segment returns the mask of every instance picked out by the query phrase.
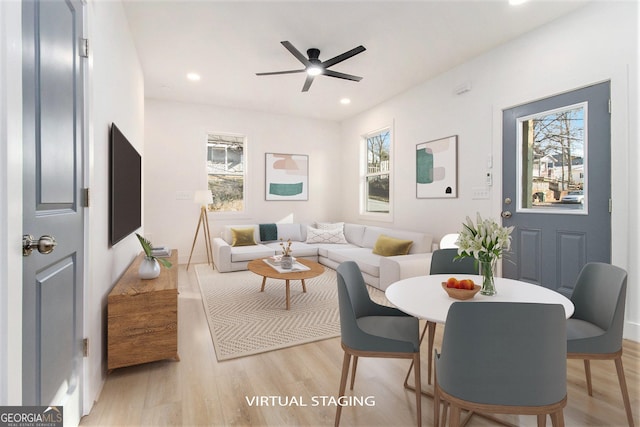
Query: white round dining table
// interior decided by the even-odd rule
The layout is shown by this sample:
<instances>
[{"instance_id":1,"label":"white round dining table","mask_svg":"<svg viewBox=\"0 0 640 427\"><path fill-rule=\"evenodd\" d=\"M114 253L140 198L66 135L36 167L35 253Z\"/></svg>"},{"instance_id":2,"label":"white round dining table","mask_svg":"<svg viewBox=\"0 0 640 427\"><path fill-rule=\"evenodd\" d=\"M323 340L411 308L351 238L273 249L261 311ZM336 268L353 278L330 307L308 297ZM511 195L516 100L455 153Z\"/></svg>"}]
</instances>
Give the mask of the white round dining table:
<instances>
[{"instance_id":1,"label":"white round dining table","mask_svg":"<svg viewBox=\"0 0 640 427\"><path fill-rule=\"evenodd\" d=\"M451 304L460 300L452 299L442 288L441 283L446 282L450 274L420 276L404 279L393 283L386 289L385 294L388 300L399 309L408 314L431 322L444 324ZM492 296L486 296L478 293L471 299L465 301L483 302L487 301L496 302L514 302L560 304L564 307L566 318L570 318L574 311L574 305L569 299L557 292L539 285L506 278L494 277L497 294ZM470 278L477 284L482 284L482 275L458 275L457 279Z\"/></svg>"}]
</instances>

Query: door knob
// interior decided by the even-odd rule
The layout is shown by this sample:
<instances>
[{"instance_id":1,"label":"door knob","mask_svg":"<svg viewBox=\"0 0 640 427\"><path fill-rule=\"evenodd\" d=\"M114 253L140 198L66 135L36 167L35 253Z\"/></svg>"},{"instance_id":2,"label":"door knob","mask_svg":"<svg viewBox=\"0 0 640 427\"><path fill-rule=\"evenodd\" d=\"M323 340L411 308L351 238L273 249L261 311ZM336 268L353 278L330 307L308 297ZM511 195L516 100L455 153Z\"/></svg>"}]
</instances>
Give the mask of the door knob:
<instances>
[{"instance_id":1,"label":"door knob","mask_svg":"<svg viewBox=\"0 0 640 427\"><path fill-rule=\"evenodd\" d=\"M502 217L506 219L510 218L512 215L513 214L509 211L502 211L501 214Z\"/></svg>"},{"instance_id":2,"label":"door knob","mask_svg":"<svg viewBox=\"0 0 640 427\"><path fill-rule=\"evenodd\" d=\"M49 235L43 235L37 240L31 235L25 234L27 235L23 235L23 256L29 256L34 249L37 249L40 253L44 254L48 254L52 252L57 244L57 243L54 237Z\"/></svg>"}]
</instances>

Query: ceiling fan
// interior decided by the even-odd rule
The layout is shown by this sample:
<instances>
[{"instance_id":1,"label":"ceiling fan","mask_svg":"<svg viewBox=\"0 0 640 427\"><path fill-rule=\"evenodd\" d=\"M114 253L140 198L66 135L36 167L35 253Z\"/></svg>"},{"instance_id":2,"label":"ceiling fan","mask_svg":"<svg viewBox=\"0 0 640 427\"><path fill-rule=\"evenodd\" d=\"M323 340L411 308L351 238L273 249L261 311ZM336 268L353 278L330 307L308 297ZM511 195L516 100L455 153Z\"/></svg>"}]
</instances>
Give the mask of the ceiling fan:
<instances>
[{"instance_id":1,"label":"ceiling fan","mask_svg":"<svg viewBox=\"0 0 640 427\"><path fill-rule=\"evenodd\" d=\"M306 72L307 76L301 92L307 92L316 76L321 75L359 82L363 78L361 77L330 70L328 68L366 50L362 45L341 54L326 61L320 61L319 57L320 49L312 48L307 50L308 59L288 41L283 41L280 43L306 67L304 69L281 71L272 72L256 73L257 76L287 74Z\"/></svg>"}]
</instances>

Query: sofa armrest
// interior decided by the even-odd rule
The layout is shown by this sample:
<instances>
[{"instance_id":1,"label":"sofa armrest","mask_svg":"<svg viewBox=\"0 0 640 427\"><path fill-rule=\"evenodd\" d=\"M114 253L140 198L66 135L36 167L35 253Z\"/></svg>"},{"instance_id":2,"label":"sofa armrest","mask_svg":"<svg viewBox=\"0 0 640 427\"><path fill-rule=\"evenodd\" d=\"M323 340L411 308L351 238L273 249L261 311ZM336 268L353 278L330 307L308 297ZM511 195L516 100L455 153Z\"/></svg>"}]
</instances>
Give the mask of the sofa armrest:
<instances>
[{"instance_id":1,"label":"sofa armrest","mask_svg":"<svg viewBox=\"0 0 640 427\"><path fill-rule=\"evenodd\" d=\"M430 273L430 266L432 253L419 253L414 254L386 257L380 258L380 270L379 285L380 289L384 291L391 284L399 280L412 277L427 275Z\"/></svg>"},{"instance_id":2,"label":"sofa armrest","mask_svg":"<svg viewBox=\"0 0 640 427\"><path fill-rule=\"evenodd\" d=\"M213 252L214 264L216 268L219 272L227 272L232 271L231 260L231 246L223 239L219 237L213 238Z\"/></svg>"}]
</instances>

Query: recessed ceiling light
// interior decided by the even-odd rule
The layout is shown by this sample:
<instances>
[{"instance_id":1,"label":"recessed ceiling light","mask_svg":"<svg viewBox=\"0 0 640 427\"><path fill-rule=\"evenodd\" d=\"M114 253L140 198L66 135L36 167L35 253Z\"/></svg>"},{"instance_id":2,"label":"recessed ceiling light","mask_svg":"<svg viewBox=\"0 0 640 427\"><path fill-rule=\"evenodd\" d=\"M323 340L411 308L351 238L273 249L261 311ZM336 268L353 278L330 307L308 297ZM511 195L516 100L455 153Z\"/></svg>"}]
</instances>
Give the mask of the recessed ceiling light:
<instances>
[{"instance_id":1,"label":"recessed ceiling light","mask_svg":"<svg viewBox=\"0 0 640 427\"><path fill-rule=\"evenodd\" d=\"M509 0L509 4L512 5L520 5L527 2L529 0Z\"/></svg>"},{"instance_id":2,"label":"recessed ceiling light","mask_svg":"<svg viewBox=\"0 0 640 427\"><path fill-rule=\"evenodd\" d=\"M198 81L202 78L201 77L199 74L191 72L193 73L187 73L187 78L192 81Z\"/></svg>"},{"instance_id":3,"label":"recessed ceiling light","mask_svg":"<svg viewBox=\"0 0 640 427\"><path fill-rule=\"evenodd\" d=\"M340 101L341 104L343 105L347 105L351 103L351 100L348 98L342 98Z\"/></svg>"}]
</instances>

